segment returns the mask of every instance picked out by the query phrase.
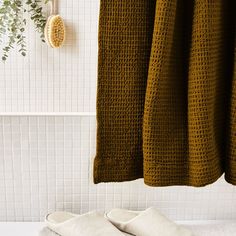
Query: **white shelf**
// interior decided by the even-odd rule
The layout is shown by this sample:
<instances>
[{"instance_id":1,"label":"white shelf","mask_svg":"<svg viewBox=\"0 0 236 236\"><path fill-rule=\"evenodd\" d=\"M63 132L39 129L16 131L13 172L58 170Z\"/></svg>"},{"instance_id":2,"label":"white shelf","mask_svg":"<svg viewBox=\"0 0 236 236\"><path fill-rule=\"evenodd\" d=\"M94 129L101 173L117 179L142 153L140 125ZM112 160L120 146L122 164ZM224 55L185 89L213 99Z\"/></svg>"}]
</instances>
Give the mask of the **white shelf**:
<instances>
[{"instance_id":1,"label":"white shelf","mask_svg":"<svg viewBox=\"0 0 236 236\"><path fill-rule=\"evenodd\" d=\"M2 236L39 236L39 232L45 227L45 224L41 222L0 222L0 231ZM215 235L214 226L215 225L222 224L220 225L236 223L234 222L236 221L222 221L220 220L216 221L212 220L214 221L181 221L175 222L186 226L192 225L193 226L194 225L198 227L203 227L201 226L207 225L209 226L205 231L204 235L207 235L207 233L210 235ZM222 235L223 231L219 231L219 235L229 236L233 236L233 234L228 233L223 234ZM50 233L50 236L55 236L54 232ZM213 226L211 228L210 224L211 225Z\"/></svg>"},{"instance_id":2,"label":"white shelf","mask_svg":"<svg viewBox=\"0 0 236 236\"><path fill-rule=\"evenodd\" d=\"M44 223L33 222L27 223L29 222L0 222L0 231L2 236L37 236L39 235L39 231L45 226Z\"/></svg>"},{"instance_id":3,"label":"white shelf","mask_svg":"<svg viewBox=\"0 0 236 236\"><path fill-rule=\"evenodd\" d=\"M96 112L2 112L4 113L0 113L0 116L96 116Z\"/></svg>"}]
</instances>

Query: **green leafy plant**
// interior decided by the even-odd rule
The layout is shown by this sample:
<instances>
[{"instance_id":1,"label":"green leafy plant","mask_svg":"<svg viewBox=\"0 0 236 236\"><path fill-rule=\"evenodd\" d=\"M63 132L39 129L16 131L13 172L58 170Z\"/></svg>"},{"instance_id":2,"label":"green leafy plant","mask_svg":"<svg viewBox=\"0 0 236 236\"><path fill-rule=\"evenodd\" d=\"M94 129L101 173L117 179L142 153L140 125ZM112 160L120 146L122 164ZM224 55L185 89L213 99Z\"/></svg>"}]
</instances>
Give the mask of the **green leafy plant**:
<instances>
[{"instance_id":1,"label":"green leafy plant","mask_svg":"<svg viewBox=\"0 0 236 236\"><path fill-rule=\"evenodd\" d=\"M44 29L46 22L46 17L43 12L43 4L47 4L48 0L0 0L0 44L4 46L2 46L3 56L2 54L2 59L4 62L8 58L10 50L17 47L22 56L26 55L25 27L27 22L26 13L29 13L31 19L34 23L36 29L39 33L43 42L44 40Z\"/></svg>"}]
</instances>

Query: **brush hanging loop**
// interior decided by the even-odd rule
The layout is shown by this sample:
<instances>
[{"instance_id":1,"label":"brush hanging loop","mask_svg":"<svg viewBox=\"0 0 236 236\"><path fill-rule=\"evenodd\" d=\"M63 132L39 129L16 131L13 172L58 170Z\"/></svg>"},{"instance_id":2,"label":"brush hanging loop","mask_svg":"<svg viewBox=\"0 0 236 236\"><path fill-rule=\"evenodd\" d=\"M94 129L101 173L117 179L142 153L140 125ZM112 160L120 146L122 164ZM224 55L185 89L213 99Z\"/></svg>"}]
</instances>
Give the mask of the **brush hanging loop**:
<instances>
[{"instance_id":1,"label":"brush hanging loop","mask_svg":"<svg viewBox=\"0 0 236 236\"><path fill-rule=\"evenodd\" d=\"M49 1L50 7L50 15L56 15L57 9L57 0L51 0Z\"/></svg>"}]
</instances>

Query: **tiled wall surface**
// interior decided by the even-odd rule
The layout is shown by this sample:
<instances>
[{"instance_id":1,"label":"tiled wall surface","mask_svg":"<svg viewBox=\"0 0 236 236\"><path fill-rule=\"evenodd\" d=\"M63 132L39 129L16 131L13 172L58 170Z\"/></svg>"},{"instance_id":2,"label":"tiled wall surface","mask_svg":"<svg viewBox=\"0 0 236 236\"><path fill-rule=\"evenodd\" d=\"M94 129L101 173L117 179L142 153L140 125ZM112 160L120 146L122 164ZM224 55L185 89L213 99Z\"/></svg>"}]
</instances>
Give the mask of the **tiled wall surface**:
<instances>
[{"instance_id":1,"label":"tiled wall surface","mask_svg":"<svg viewBox=\"0 0 236 236\"><path fill-rule=\"evenodd\" d=\"M64 18L66 26L67 38L64 47L57 49L50 48L45 44L40 41L38 33L35 32L34 26L30 24L27 29L27 57L23 58L15 49L10 55L9 59L5 64L1 62L1 55L0 58L0 113L5 112L90 112L95 110L96 83L97 61L97 42L98 26L99 0L57 0L60 15Z\"/></svg>"},{"instance_id":2,"label":"tiled wall surface","mask_svg":"<svg viewBox=\"0 0 236 236\"><path fill-rule=\"evenodd\" d=\"M5 117L0 119L0 217L0 221L37 221L42 220L45 214L55 210L63 210L81 213L93 210L102 210L114 207L122 207L132 209L142 209L152 205L156 206L173 219L183 220L200 219L236 219L236 188L228 184L222 179L210 186L202 188L180 187L152 188L144 185L142 180L125 183L94 185L92 181L92 162L95 152L95 138L96 134L95 117Z\"/></svg>"},{"instance_id":3,"label":"tiled wall surface","mask_svg":"<svg viewBox=\"0 0 236 236\"><path fill-rule=\"evenodd\" d=\"M181 187L153 188L145 186L142 180L125 183L93 185L92 180L92 162L95 152L96 120L94 116L87 116L82 112L95 112L96 94L97 48L97 30L99 6L99 0L69 0L59 2L60 13L66 21L68 37L65 46L59 50L50 49L42 45L34 31L32 25L28 30L28 56L24 59L13 52L5 65L0 62L0 113L8 112L68 112L67 116L0 116L0 221L41 221L46 213L56 210L63 210L82 213L92 210L103 210L115 207L121 207L138 210L153 205L158 207L169 216L177 220L208 219L236 219L236 188L228 184L222 179L213 185L202 188ZM79 116L70 116L70 112L80 112Z\"/></svg>"}]
</instances>

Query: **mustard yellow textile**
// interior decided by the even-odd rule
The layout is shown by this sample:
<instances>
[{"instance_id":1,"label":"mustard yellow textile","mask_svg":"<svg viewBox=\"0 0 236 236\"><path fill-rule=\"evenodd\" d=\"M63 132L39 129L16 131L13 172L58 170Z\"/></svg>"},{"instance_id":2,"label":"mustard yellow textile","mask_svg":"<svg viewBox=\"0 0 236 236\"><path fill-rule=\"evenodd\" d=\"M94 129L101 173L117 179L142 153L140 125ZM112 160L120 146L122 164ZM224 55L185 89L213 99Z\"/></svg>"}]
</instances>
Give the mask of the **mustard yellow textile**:
<instances>
[{"instance_id":1,"label":"mustard yellow textile","mask_svg":"<svg viewBox=\"0 0 236 236\"><path fill-rule=\"evenodd\" d=\"M152 186L187 185L194 186L204 186L217 180L224 172L228 182L236 185L236 78L235 47L235 26L236 0L105 0L101 0L99 32L99 56L98 79L97 112L97 152L94 163L94 182L119 182L143 178L146 184Z\"/></svg>"}]
</instances>

